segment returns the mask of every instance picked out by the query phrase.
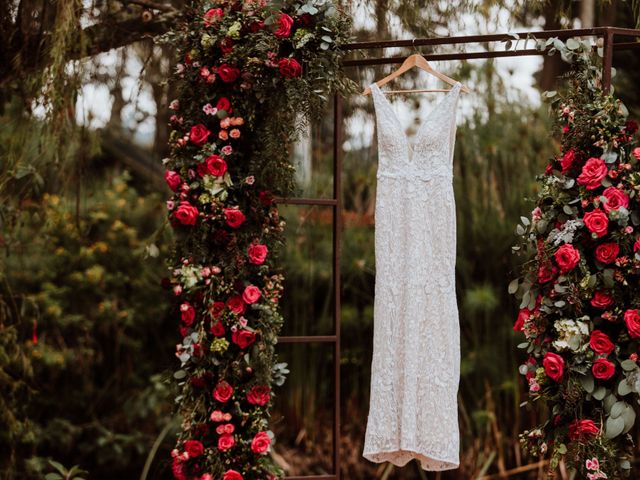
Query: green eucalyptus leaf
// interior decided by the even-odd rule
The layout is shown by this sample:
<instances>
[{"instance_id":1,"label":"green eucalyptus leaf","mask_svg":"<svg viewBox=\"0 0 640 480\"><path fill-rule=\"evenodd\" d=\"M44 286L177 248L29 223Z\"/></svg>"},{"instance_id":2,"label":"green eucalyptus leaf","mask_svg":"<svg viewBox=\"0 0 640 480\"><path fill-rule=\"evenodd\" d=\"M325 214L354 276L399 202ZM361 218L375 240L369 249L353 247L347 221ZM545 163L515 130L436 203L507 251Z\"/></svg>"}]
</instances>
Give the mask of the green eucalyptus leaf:
<instances>
[{"instance_id":1,"label":"green eucalyptus leaf","mask_svg":"<svg viewBox=\"0 0 640 480\"><path fill-rule=\"evenodd\" d=\"M594 390L594 391L592 395L595 399L600 401L603 400L607 393L607 391L605 387L601 386Z\"/></svg>"},{"instance_id":2,"label":"green eucalyptus leaf","mask_svg":"<svg viewBox=\"0 0 640 480\"><path fill-rule=\"evenodd\" d=\"M635 361L628 359L621 361L621 366L624 371L632 371L637 369L638 367L637 363Z\"/></svg>"},{"instance_id":3,"label":"green eucalyptus leaf","mask_svg":"<svg viewBox=\"0 0 640 480\"><path fill-rule=\"evenodd\" d=\"M627 381L626 377L625 379L623 379L619 382L617 390L619 395L624 396L632 392L632 388Z\"/></svg>"},{"instance_id":4,"label":"green eucalyptus leaf","mask_svg":"<svg viewBox=\"0 0 640 480\"><path fill-rule=\"evenodd\" d=\"M508 288L508 293L510 294L514 294L517 292L519 283L519 279L517 278L516 278L509 283Z\"/></svg>"},{"instance_id":5,"label":"green eucalyptus leaf","mask_svg":"<svg viewBox=\"0 0 640 480\"><path fill-rule=\"evenodd\" d=\"M589 374L580 377L580 382L583 388L587 393L591 393L593 392L595 387L593 375Z\"/></svg>"},{"instance_id":6,"label":"green eucalyptus leaf","mask_svg":"<svg viewBox=\"0 0 640 480\"><path fill-rule=\"evenodd\" d=\"M608 417L605 423L605 437L609 439L613 439L619 435L624 431L625 425L623 417L612 418L614 417Z\"/></svg>"}]
</instances>

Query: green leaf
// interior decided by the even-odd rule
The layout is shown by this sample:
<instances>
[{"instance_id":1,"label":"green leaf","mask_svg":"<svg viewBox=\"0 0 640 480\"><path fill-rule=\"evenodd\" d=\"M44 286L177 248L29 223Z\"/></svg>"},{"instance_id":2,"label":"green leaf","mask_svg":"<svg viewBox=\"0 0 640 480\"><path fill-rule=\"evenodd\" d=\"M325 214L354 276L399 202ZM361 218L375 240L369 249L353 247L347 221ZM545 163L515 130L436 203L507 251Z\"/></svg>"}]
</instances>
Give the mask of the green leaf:
<instances>
[{"instance_id":1,"label":"green leaf","mask_svg":"<svg viewBox=\"0 0 640 480\"><path fill-rule=\"evenodd\" d=\"M517 292L519 283L519 279L517 278L516 278L509 283L508 288L508 293L510 294L514 294Z\"/></svg>"},{"instance_id":2,"label":"green leaf","mask_svg":"<svg viewBox=\"0 0 640 480\"><path fill-rule=\"evenodd\" d=\"M619 382L617 390L619 395L624 396L632 392L633 391L626 378Z\"/></svg>"},{"instance_id":3,"label":"green leaf","mask_svg":"<svg viewBox=\"0 0 640 480\"><path fill-rule=\"evenodd\" d=\"M635 422L636 414L634 410L631 406L627 404L624 410L621 415L624 421L624 428L623 433L627 433L633 426Z\"/></svg>"},{"instance_id":4,"label":"green leaf","mask_svg":"<svg viewBox=\"0 0 640 480\"><path fill-rule=\"evenodd\" d=\"M607 392L606 388L601 386L600 386L592 394L595 399L601 401L606 396Z\"/></svg>"},{"instance_id":5,"label":"green leaf","mask_svg":"<svg viewBox=\"0 0 640 480\"><path fill-rule=\"evenodd\" d=\"M524 342L517 345L517 348L521 349L525 349L528 348L529 344L528 342Z\"/></svg>"},{"instance_id":6,"label":"green leaf","mask_svg":"<svg viewBox=\"0 0 640 480\"><path fill-rule=\"evenodd\" d=\"M638 366L636 362L632 360L628 359L625 360L621 362L621 366L624 371L632 371L638 368Z\"/></svg>"},{"instance_id":7,"label":"green leaf","mask_svg":"<svg viewBox=\"0 0 640 480\"><path fill-rule=\"evenodd\" d=\"M566 47L571 50L575 50L579 48L580 46L579 42L572 38L568 38L566 42Z\"/></svg>"},{"instance_id":8,"label":"green leaf","mask_svg":"<svg viewBox=\"0 0 640 480\"><path fill-rule=\"evenodd\" d=\"M49 473L45 475L45 480L64 480L64 477L58 473Z\"/></svg>"},{"instance_id":9,"label":"green leaf","mask_svg":"<svg viewBox=\"0 0 640 480\"><path fill-rule=\"evenodd\" d=\"M623 412L627 405L625 401L619 401L615 403L611 409L610 416L614 418L616 418L620 416Z\"/></svg>"},{"instance_id":10,"label":"green leaf","mask_svg":"<svg viewBox=\"0 0 640 480\"><path fill-rule=\"evenodd\" d=\"M179 380L184 379L187 375L187 373L183 370L177 370L173 375L175 379Z\"/></svg>"},{"instance_id":11,"label":"green leaf","mask_svg":"<svg viewBox=\"0 0 640 480\"><path fill-rule=\"evenodd\" d=\"M594 383L594 379L592 375L588 374L590 375L585 375L581 377L580 378L580 382L583 388L587 393L591 393L593 392L595 387Z\"/></svg>"},{"instance_id":12,"label":"green leaf","mask_svg":"<svg viewBox=\"0 0 640 480\"><path fill-rule=\"evenodd\" d=\"M526 231L524 227L522 225L518 224L516 228L516 234L520 236L524 235Z\"/></svg>"},{"instance_id":13,"label":"green leaf","mask_svg":"<svg viewBox=\"0 0 640 480\"><path fill-rule=\"evenodd\" d=\"M605 423L605 437L609 439L613 439L619 435L624 431L625 425L624 419L621 417L614 418L612 417L608 417Z\"/></svg>"},{"instance_id":14,"label":"green leaf","mask_svg":"<svg viewBox=\"0 0 640 480\"><path fill-rule=\"evenodd\" d=\"M567 453L567 449L566 445L562 443L557 446L555 450L558 454L563 455Z\"/></svg>"},{"instance_id":15,"label":"green leaf","mask_svg":"<svg viewBox=\"0 0 640 480\"><path fill-rule=\"evenodd\" d=\"M49 460L48 463L54 468L62 475L66 476L67 474L67 469L60 463L53 460Z\"/></svg>"}]
</instances>

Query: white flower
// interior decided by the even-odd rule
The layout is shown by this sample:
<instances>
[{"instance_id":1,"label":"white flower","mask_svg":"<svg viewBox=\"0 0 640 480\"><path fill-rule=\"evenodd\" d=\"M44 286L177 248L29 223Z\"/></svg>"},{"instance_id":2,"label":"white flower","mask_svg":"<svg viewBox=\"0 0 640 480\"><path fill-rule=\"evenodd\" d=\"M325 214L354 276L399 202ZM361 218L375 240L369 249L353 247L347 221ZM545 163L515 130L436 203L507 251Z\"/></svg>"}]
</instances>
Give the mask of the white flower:
<instances>
[{"instance_id":1,"label":"white flower","mask_svg":"<svg viewBox=\"0 0 640 480\"><path fill-rule=\"evenodd\" d=\"M586 323L578 320L562 319L554 322L554 327L558 333L558 339L553 342L553 346L558 350L567 350L578 351L584 340L589 334L589 328Z\"/></svg>"},{"instance_id":2,"label":"white flower","mask_svg":"<svg viewBox=\"0 0 640 480\"><path fill-rule=\"evenodd\" d=\"M217 108L213 107L210 103L205 104L202 109L203 111L206 115L215 115L217 112Z\"/></svg>"}]
</instances>

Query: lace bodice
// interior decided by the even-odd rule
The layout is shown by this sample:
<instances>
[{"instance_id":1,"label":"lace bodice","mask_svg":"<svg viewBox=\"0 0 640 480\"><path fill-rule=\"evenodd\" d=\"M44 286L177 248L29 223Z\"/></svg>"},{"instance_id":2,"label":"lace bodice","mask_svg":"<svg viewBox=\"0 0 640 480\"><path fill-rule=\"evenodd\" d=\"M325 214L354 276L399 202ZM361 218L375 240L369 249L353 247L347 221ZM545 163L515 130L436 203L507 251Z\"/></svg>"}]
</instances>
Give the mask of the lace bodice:
<instances>
[{"instance_id":1,"label":"lace bodice","mask_svg":"<svg viewBox=\"0 0 640 480\"><path fill-rule=\"evenodd\" d=\"M456 108L461 85L457 83L437 104L425 119L412 140L407 138L392 106L375 83L372 87L376 116L379 161L377 175L375 243L376 275L374 310L374 339L370 407L365 440L364 457L375 462L388 461L400 466L416 458L425 470L442 470L456 468L459 463L459 438L457 414L457 398L460 358L458 312L455 291L456 218L452 183L452 163L456 124Z\"/></svg>"}]
</instances>

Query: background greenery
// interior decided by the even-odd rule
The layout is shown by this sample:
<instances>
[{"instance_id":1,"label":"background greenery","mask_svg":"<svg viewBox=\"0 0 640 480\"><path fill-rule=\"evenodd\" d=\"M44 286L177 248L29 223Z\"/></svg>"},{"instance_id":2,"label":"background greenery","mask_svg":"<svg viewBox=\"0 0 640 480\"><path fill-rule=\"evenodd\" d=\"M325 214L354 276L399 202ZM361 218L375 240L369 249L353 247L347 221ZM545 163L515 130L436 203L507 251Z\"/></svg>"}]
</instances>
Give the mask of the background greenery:
<instances>
[{"instance_id":1,"label":"background greenery","mask_svg":"<svg viewBox=\"0 0 640 480\"><path fill-rule=\"evenodd\" d=\"M154 46L141 36L166 31L180 1L148 10L142 1L13 0L0 7L0 56L13 66L0 71L0 479L56 478L52 459L69 468L76 464L89 472L69 474L84 478L170 478L167 461L176 427L165 373L174 367L177 320L166 315L169 292L161 287L167 273L163 258L171 241L163 203L168 193L162 181L161 158L165 155L167 103L172 97L165 81L175 59L169 46ZM370 102L355 97L346 101L347 141L343 167L344 203L342 326L342 469L346 479L495 478L543 478L533 459L520 456L516 434L533 423L533 413L518 408L524 387L517 373L519 358L515 346L520 340L511 330L516 310L505 291L516 259L510 255L514 224L529 211L536 176L557 148L549 133L546 108L519 93L509 73L498 62L453 63L451 74L470 85L477 94L464 102L454 158L458 223L457 289L461 315L463 363L459 402L462 439L461 469L429 476L412 463L403 469L371 464L360 458L367 413L371 354L374 259L373 247L376 150ZM535 2L465 1L456 9L442 7L448 2L413 2L406 0L353 1L357 20L355 34L359 40L491 31L492 20L500 14L514 30L610 24L634 26L633 2ZM291 474L326 473L332 468L332 353L330 345L281 346L281 355L291 366L290 378L278 395L272 426L279 436L275 455ZM331 332L331 209L292 206L282 208L287 220L285 334L327 334ZM324 122L313 126L300 168L300 195L331 196L331 108ZM620 94L633 113L639 110L637 57L629 52L615 56ZM107 88L112 103L102 106L104 118L83 117L78 88ZM556 58L547 58L536 78L540 90L552 88L563 66ZM359 69L352 74L362 84L379 77L385 70ZM109 55L85 56L125 44ZM93 36L79 36L79 26L92 29ZM532 463L537 468L518 473ZM69 58L85 58L69 64Z\"/></svg>"}]
</instances>

